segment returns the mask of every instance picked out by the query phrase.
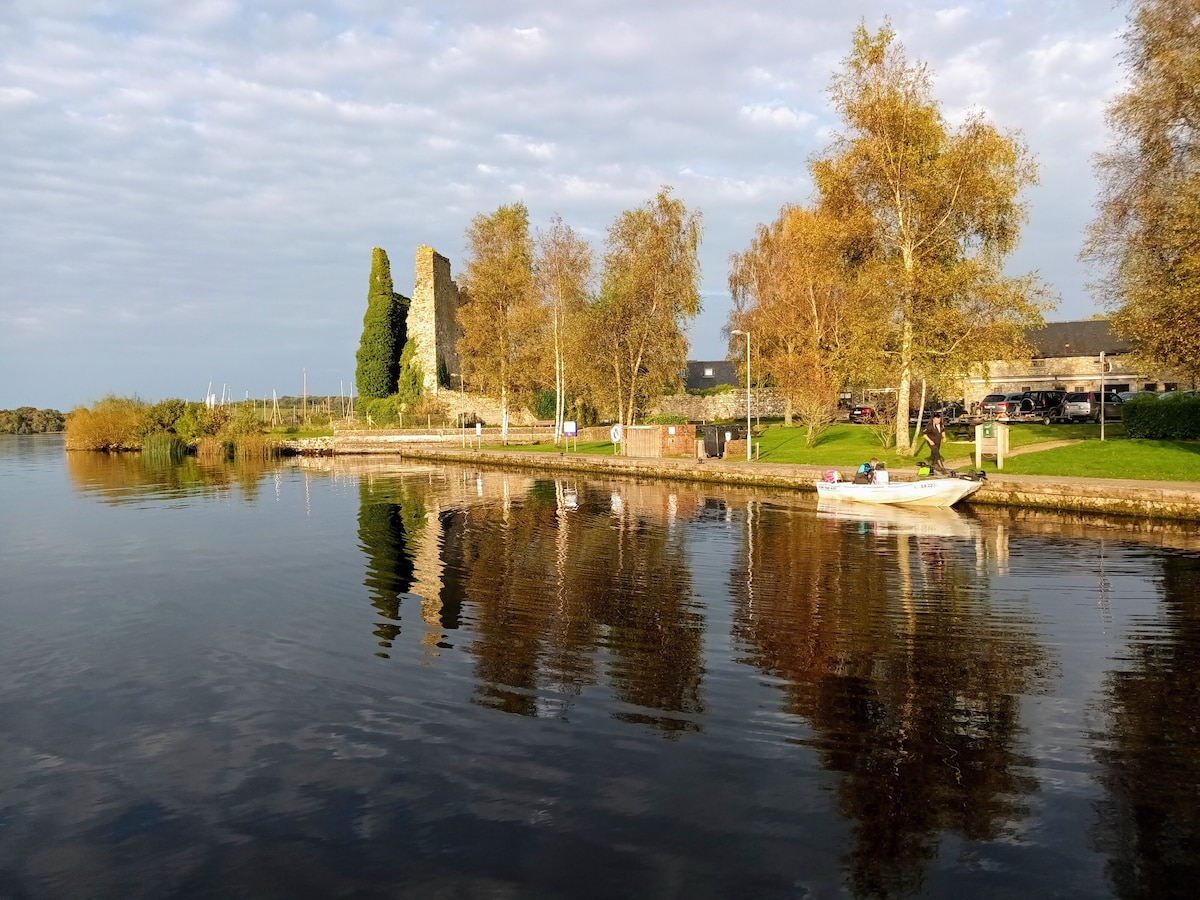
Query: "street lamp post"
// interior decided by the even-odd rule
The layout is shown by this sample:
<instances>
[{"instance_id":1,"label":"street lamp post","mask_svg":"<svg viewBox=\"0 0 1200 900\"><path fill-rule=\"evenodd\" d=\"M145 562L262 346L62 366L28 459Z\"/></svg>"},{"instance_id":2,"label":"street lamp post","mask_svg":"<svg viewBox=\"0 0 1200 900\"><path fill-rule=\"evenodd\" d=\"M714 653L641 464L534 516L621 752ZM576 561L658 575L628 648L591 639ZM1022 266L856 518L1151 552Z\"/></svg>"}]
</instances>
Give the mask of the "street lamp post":
<instances>
[{"instance_id":1,"label":"street lamp post","mask_svg":"<svg viewBox=\"0 0 1200 900\"><path fill-rule=\"evenodd\" d=\"M747 389L747 431L746 435L747 449L747 462L751 461L751 351L751 339L749 331L737 330L733 330L730 334L737 335L744 335L746 339L746 367Z\"/></svg>"}]
</instances>

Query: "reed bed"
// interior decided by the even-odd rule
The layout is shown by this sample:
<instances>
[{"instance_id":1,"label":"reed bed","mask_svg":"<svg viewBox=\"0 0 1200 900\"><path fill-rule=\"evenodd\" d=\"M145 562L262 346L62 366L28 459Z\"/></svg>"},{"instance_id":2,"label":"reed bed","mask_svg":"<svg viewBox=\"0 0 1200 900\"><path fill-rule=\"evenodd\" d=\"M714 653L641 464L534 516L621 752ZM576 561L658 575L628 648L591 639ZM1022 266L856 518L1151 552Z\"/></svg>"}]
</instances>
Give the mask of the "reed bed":
<instances>
[{"instance_id":1,"label":"reed bed","mask_svg":"<svg viewBox=\"0 0 1200 900\"><path fill-rule=\"evenodd\" d=\"M282 455L282 446L279 441L265 434L251 433L237 435L233 438L232 443L233 456L238 459L272 459Z\"/></svg>"},{"instance_id":2,"label":"reed bed","mask_svg":"<svg viewBox=\"0 0 1200 900\"><path fill-rule=\"evenodd\" d=\"M142 440L141 445L143 459L149 462L166 463L176 463L181 461L189 454L189 445L175 433L159 432L145 436Z\"/></svg>"},{"instance_id":3,"label":"reed bed","mask_svg":"<svg viewBox=\"0 0 1200 900\"><path fill-rule=\"evenodd\" d=\"M196 446L196 455L199 460L206 463L222 462L231 458L232 454L232 444L226 439L219 436L205 435L197 439Z\"/></svg>"}]
</instances>

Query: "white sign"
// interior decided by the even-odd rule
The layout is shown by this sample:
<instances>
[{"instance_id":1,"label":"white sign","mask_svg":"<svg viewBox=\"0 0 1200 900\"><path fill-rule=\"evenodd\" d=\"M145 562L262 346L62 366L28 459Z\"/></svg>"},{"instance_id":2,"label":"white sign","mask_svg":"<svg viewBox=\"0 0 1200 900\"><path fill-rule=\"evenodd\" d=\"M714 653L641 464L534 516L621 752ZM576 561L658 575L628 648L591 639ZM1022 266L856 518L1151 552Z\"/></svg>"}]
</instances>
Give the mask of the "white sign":
<instances>
[{"instance_id":1,"label":"white sign","mask_svg":"<svg viewBox=\"0 0 1200 900\"><path fill-rule=\"evenodd\" d=\"M676 430L675 426L669 426L668 429L668 434L672 436L676 434Z\"/></svg>"},{"instance_id":2,"label":"white sign","mask_svg":"<svg viewBox=\"0 0 1200 900\"><path fill-rule=\"evenodd\" d=\"M613 443L620 443L622 438L622 426L618 423L612 426L610 433L611 439Z\"/></svg>"},{"instance_id":3,"label":"white sign","mask_svg":"<svg viewBox=\"0 0 1200 900\"><path fill-rule=\"evenodd\" d=\"M564 421L563 426L563 435L569 437L577 437L578 433L578 429L577 422L573 421Z\"/></svg>"},{"instance_id":4,"label":"white sign","mask_svg":"<svg viewBox=\"0 0 1200 900\"><path fill-rule=\"evenodd\" d=\"M482 428L482 423L478 422L475 425L475 432L477 437L481 436Z\"/></svg>"}]
</instances>

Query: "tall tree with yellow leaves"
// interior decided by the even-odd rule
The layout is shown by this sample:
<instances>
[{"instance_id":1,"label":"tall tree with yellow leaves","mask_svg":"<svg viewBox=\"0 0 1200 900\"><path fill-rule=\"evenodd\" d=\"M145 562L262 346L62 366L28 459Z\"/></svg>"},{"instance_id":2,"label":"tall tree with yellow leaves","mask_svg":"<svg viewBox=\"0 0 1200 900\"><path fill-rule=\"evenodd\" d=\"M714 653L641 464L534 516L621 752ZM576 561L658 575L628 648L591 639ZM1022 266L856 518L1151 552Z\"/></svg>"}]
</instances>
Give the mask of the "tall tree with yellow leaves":
<instances>
[{"instance_id":1,"label":"tall tree with yellow leaves","mask_svg":"<svg viewBox=\"0 0 1200 900\"><path fill-rule=\"evenodd\" d=\"M1024 328L1040 324L1044 293L1035 277L1006 277L1002 264L1015 247L1026 214L1018 195L1036 180L1036 167L1018 136L1001 133L978 112L970 115L955 129L942 116L925 65L909 63L889 24L872 34L861 24L854 34L852 50L832 82L831 95L845 128L828 155L812 164L821 206L833 215L867 219L870 250L857 274L875 302L878 348L889 359L897 395L896 446L901 453L911 451L907 414L914 382L926 372L967 371L981 367L988 360L1013 356L1022 350Z\"/></svg>"},{"instance_id":2,"label":"tall tree with yellow leaves","mask_svg":"<svg viewBox=\"0 0 1200 900\"><path fill-rule=\"evenodd\" d=\"M555 444L561 439L567 395L567 375L572 347L579 343L571 339L577 334L587 310L589 284L593 264L591 247L558 217L554 217L550 229L539 232L535 246L534 289L538 302L542 305L548 320L546 336L550 346L554 370L555 408Z\"/></svg>"},{"instance_id":3,"label":"tall tree with yellow leaves","mask_svg":"<svg viewBox=\"0 0 1200 900\"><path fill-rule=\"evenodd\" d=\"M774 223L759 226L747 250L732 257L729 284L735 308L730 317L730 328L751 333L759 382L768 378L785 401L784 423L791 426L794 413L807 428L809 446L833 418L840 389L850 381L879 375L874 347L872 311L856 281L858 235L854 219L835 217L822 210L789 205L784 207ZM744 359L745 342L732 341L730 357Z\"/></svg>"},{"instance_id":4,"label":"tall tree with yellow leaves","mask_svg":"<svg viewBox=\"0 0 1200 900\"><path fill-rule=\"evenodd\" d=\"M1190 377L1194 387L1200 372L1200 90L1200 0L1132 0L1133 15L1123 59L1132 79L1129 88L1114 99L1108 110L1108 122L1115 134L1113 147L1096 158L1096 171L1102 186L1097 213L1081 255L1104 273L1093 289L1099 300L1113 312L1113 328L1136 342L1136 354L1145 364Z\"/></svg>"},{"instance_id":5,"label":"tall tree with yellow leaves","mask_svg":"<svg viewBox=\"0 0 1200 900\"><path fill-rule=\"evenodd\" d=\"M537 348L545 317L535 298L532 269L533 245L529 232L528 212L523 203L501 206L493 214L476 216L467 232L468 252L464 272L460 279L460 302L458 318L462 333L457 349L464 377L478 390L500 397L502 435L507 438L510 403L530 390L536 376Z\"/></svg>"},{"instance_id":6,"label":"tall tree with yellow leaves","mask_svg":"<svg viewBox=\"0 0 1200 900\"><path fill-rule=\"evenodd\" d=\"M682 201L671 196L671 189L664 186L653 200L620 214L608 232L600 296L589 312L592 345L610 380L592 385L596 395L615 404L619 421L631 425L652 400L678 387L687 356L686 325L700 310L698 253L701 233L700 214L688 210Z\"/></svg>"}]
</instances>

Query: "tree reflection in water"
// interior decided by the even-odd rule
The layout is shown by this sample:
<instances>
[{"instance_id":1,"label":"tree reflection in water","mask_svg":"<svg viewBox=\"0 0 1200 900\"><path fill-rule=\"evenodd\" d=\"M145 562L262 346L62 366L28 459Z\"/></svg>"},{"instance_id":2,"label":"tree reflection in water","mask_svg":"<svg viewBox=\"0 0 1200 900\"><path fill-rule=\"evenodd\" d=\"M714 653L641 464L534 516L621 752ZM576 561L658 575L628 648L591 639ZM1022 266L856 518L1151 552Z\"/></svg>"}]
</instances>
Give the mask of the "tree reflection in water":
<instances>
[{"instance_id":1,"label":"tree reflection in water","mask_svg":"<svg viewBox=\"0 0 1200 900\"><path fill-rule=\"evenodd\" d=\"M1097 735L1099 749L1095 755L1103 767L1102 781L1108 795L1098 806L1097 845L1109 856L1107 871L1115 893L1122 898L1157 898L1195 896L1200 879L1200 730L1197 726L1197 706L1200 702L1200 606L1195 589L1200 577L1200 558L1171 554L1161 559L1161 612L1159 618L1136 630L1130 641L1128 669L1111 672L1106 679L1103 702L1108 719L1107 734Z\"/></svg>"},{"instance_id":2,"label":"tree reflection in water","mask_svg":"<svg viewBox=\"0 0 1200 900\"><path fill-rule=\"evenodd\" d=\"M809 510L771 508L750 500L732 515L743 519L743 548L729 575L734 640L744 653L740 661L782 680L783 709L809 722L813 736L802 741L817 752L825 769L842 775L836 796L854 834L846 862L848 888L857 896L898 896L919 889L946 833L982 843L1014 832L1036 787L1033 758L1018 752L1020 697L1040 688L1049 661L1026 614L991 607L985 567L968 554L975 544L939 537L938 530L819 519ZM475 665L474 703L517 715L569 717L573 699L590 686L606 686L618 702L613 717L659 729L668 736L704 730L704 615L694 602L686 520L704 516L705 496L636 485L571 487L548 479L489 493L431 515L423 508L419 486L363 486L359 538L370 559L366 581L374 604L387 618L376 633L385 645L398 635L401 599L423 575L414 562L436 552L437 581L426 577L422 603L427 627L447 627L429 611L452 609L466 624ZM963 522L950 518L955 537L962 538Z\"/></svg>"},{"instance_id":3,"label":"tree reflection in water","mask_svg":"<svg viewBox=\"0 0 1200 900\"><path fill-rule=\"evenodd\" d=\"M1035 687L1047 660L1028 621L1010 615L1003 629L996 628L999 612L988 607L986 591L974 590L975 568L953 545L936 537L913 538L898 528L880 532L867 521L859 525L766 508L749 516L744 567L754 578L733 572L736 636L745 649L745 662L784 680L785 710L809 721L816 735L810 740L830 770L844 774L838 792L841 807L852 823L854 838L848 861L848 884L856 896L901 896L919 888L944 831L977 841L998 838L1025 813L1024 799L1037 788L1025 773L1034 761L1015 749L1020 735L1019 696Z\"/></svg>"},{"instance_id":4,"label":"tree reflection in water","mask_svg":"<svg viewBox=\"0 0 1200 900\"><path fill-rule=\"evenodd\" d=\"M382 649L376 655L384 658L401 632L401 599L412 587L415 569L410 543L424 528L424 505L420 496L409 483L398 479L380 480L363 478L359 484L360 506L358 520L359 545L367 557L366 574L364 579L372 604L387 621L377 623L374 632Z\"/></svg>"},{"instance_id":5,"label":"tree reflection in water","mask_svg":"<svg viewBox=\"0 0 1200 900\"><path fill-rule=\"evenodd\" d=\"M616 712L615 717L650 724L669 732L697 727L689 715L703 711L699 695L703 620L690 604L691 583L682 533L661 528L661 510L642 509L628 498L615 505L609 493L576 489L568 502L561 486L546 480L522 498L468 509L461 547L463 600L473 610L475 639L469 649L477 658L478 702L521 715L538 715L548 702L557 714L567 715L570 697L597 680L596 657L601 648L612 657L606 676L614 696L635 708ZM550 697L538 698L544 687Z\"/></svg>"}]
</instances>

